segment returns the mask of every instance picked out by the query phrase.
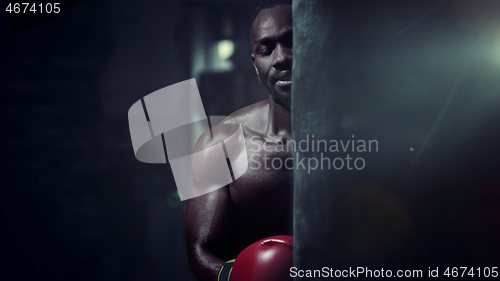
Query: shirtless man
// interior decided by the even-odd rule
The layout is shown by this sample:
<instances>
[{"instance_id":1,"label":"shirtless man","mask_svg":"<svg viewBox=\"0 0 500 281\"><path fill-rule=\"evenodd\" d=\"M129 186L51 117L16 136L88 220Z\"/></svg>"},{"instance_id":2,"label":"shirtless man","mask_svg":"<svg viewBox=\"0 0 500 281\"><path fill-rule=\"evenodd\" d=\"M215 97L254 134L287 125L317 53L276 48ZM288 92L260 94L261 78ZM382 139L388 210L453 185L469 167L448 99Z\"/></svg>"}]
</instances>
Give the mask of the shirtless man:
<instances>
[{"instance_id":1,"label":"shirtless man","mask_svg":"<svg viewBox=\"0 0 500 281\"><path fill-rule=\"evenodd\" d=\"M221 142L235 132L235 126L242 125L247 151L249 167L243 175L231 184L212 192L189 200L185 220L185 235L191 269L199 280L217 280L217 274L226 261L233 259L245 248L258 240L275 235L292 235L292 218L293 170L287 168L283 165L282 169L272 169L271 161L279 157L284 164L287 158L291 157L291 153L274 148L287 144L291 137L290 115L292 56L292 12L291 1L282 1L267 1L259 6L258 13L253 22L250 36L253 52L251 56L258 78L268 91L269 98L261 102L249 106L235 112L210 131L205 132L198 141L195 150L200 151ZM209 159L198 159L193 165L194 174L203 170Z\"/></svg>"}]
</instances>

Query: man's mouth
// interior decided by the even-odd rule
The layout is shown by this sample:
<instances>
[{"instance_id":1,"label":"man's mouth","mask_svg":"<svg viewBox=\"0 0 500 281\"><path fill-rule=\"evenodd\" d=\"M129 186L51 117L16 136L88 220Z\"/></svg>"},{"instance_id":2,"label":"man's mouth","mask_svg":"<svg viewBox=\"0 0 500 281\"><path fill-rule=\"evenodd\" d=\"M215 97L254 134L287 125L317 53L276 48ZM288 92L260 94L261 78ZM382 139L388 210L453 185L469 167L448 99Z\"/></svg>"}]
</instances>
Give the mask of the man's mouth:
<instances>
[{"instance_id":1,"label":"man's mouth","mask_svg":"<svg viewBox=\"0 0 500 281\"><path fill-rule=\"evenodd\" d=\"M290 80L278 80L276 83L277 86L284 87L282 86L287 86L291 85L292 81Z\"/></svg>"},{"instance_id":2,"label":"man's mouth","mask_svg":"<svg viewBox=\"0 0 500 281\"><path fill-rule=\"evenodd\" d=\"M292 81L291 77L291 73L290 73L287 71L282 74L284 75L278 75L277 79L276 80L276 85L280 87L288 86L291 85Z\"/></svg>"}]
</instances>

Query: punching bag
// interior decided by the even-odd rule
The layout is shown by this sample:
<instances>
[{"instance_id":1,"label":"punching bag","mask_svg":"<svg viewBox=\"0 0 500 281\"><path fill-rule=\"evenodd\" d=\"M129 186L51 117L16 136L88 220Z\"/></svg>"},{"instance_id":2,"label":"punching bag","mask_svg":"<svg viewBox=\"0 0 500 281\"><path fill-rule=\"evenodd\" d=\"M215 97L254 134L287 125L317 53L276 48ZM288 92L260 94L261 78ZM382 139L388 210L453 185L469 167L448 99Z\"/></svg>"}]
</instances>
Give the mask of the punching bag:
<instances>
[{"instance_id":1,"label":"punching bag","mask_svg":"<svg viewBox=\"0 0 500 281\"><path fill-rule=\"evenodd\" d=\"M331 268L328 274L359 267L364 270L357 278L370 278L366 270L392 270L393 277L400 270L410 269L421 270L422 277L429 277L429 270L438 268L442 279L446 267L498 266L500 247L500 160L500 129L500 36L499 5L497 1L386 0L382 1L354 0L295 0L293 6L294 28L294 56L292 98L292 133L297 146L294 155L294 266L301 270ZM296 280L316 279L304 274Z\"/></svg>"}]
</instances>

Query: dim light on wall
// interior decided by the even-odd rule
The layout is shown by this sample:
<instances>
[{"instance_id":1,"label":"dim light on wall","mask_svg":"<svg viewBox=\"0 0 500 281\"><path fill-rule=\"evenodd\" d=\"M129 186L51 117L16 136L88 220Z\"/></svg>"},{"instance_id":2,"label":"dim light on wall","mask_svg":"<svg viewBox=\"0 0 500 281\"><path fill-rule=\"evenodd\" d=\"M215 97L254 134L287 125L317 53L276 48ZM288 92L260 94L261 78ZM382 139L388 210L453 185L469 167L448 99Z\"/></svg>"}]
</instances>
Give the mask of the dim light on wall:
<instances>
[{"instance_id":1,"label":"dim light on wall","mask_svg":"<svg viewBox=\"0 0 500 281\"><path fill-rule=\"evenodd\" d=\"M217 45L217 53L218 55L221 60L226 60L230 58L233 55L234 51L234 44L232 40L220 40Z\"/></svg>"}]
</instances>

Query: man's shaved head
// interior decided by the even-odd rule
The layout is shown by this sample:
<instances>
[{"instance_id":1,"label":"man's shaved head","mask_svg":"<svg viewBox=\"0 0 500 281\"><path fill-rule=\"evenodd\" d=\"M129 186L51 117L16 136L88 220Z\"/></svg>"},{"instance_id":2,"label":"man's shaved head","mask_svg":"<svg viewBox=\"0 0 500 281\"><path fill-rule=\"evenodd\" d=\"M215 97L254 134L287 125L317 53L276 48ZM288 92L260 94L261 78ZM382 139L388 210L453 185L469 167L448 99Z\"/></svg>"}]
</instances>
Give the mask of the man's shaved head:
<instances>
[{"instance_id":1,"label":"man's shaved head","mask_svg":"<svg viewBox=\"0 0 500 281\"><path fill-rule=\"evenodd\" d=\"M259 13L263 10L276 7L282 5L292 5L292 0L262 0L260 2L255 10L255 11L252 18L252 22L253 22Z\"/></svg>"}]
</instances>

